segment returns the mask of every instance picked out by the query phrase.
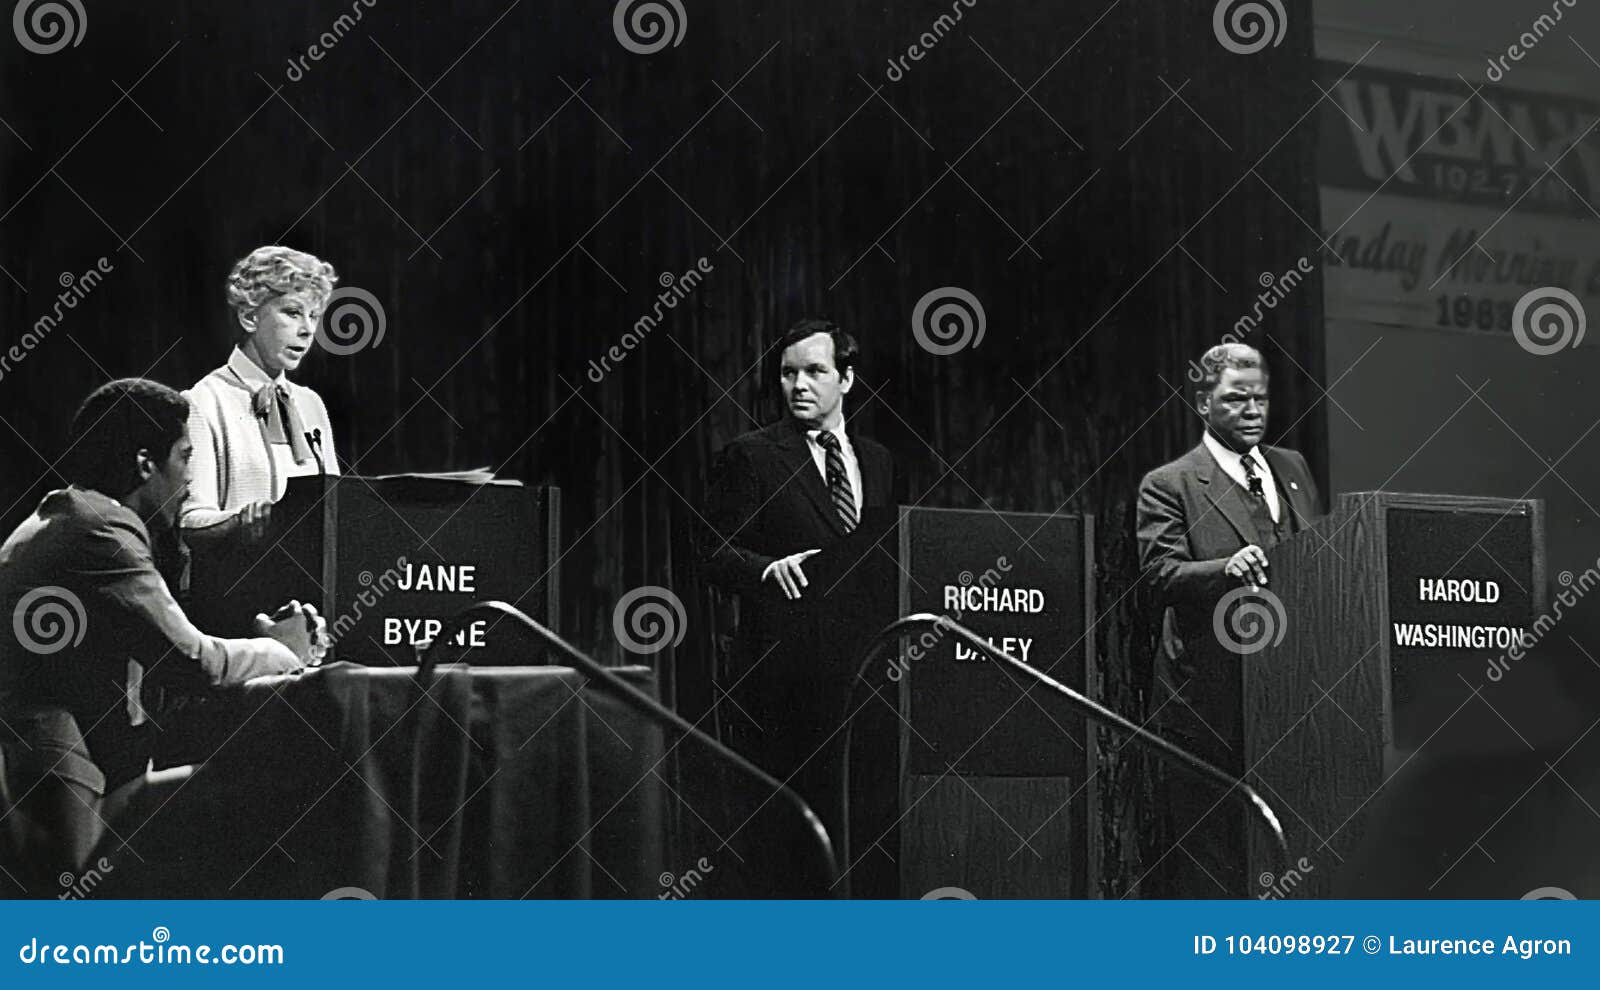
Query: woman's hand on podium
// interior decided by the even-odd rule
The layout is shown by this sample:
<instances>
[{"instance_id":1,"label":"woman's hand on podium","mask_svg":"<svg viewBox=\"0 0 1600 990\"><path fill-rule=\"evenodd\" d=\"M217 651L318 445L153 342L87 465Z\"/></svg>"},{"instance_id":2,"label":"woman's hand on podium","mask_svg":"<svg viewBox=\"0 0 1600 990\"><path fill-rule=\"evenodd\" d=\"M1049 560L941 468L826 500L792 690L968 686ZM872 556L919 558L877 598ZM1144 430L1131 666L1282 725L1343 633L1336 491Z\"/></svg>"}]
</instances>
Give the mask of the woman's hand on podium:
<instances>
[{"instance_id":1,"label":"woman's hand on podium","mask_svg":"<svg viewBox=\"0 0 1600 990\"><path fill-rule=\"evenodd\" d=\"M318 613L313 605L293 600L269 616L259 612L255 618L255 630L257 635L274 639L290 649L302 665L318 665L326 655L328 647L327 622Z\"/></svg>"},{"instance_id":2,"label":"woman's hand on podium","mask_svg":"<svg viewBox=\"0 0 1600 990\"><path fill-rule=\"evenodd\" d=\"M239 533L248 544L259 541L266 533L270 519L272 503L269 499L250 503L241 508L235 516Z\"/></svg>"},{"instance_id":3,"label":"woman's hand on podium","mask_svg":"<svg viewBox=\"0 0 1600 990\"><path fill-rule=\"evenodd\" d=\"M1248 545L1232 555L1225 564L1224 571L1227 575L1254 586L1263 586L1268 583L1266 570L1268 563L1264 550L1256 545Z\"/></svg>"}]
</instances>

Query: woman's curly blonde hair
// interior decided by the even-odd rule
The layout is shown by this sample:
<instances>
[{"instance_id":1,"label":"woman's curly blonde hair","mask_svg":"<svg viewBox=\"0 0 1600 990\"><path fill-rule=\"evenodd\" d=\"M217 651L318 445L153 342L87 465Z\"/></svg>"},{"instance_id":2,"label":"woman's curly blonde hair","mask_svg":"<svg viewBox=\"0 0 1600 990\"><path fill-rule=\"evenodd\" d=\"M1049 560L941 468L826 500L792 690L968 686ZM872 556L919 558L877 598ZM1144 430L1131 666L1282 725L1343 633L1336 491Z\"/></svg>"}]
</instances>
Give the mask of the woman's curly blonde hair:
<instances>
[{"instance_id":1,"label":"woman's curly blonde hair","mask_svg":"<svg viewBox=\"0 0 1600 990\"><path fill-rule=\"evenodd\" d=\"M248 314L275 297L308 289L314 292L320 303L326 301L338 279L332 265L308 253L283 246L260 246L234 264L226 283L227 301L237 315Z\"/></svg>"}]
</instances>

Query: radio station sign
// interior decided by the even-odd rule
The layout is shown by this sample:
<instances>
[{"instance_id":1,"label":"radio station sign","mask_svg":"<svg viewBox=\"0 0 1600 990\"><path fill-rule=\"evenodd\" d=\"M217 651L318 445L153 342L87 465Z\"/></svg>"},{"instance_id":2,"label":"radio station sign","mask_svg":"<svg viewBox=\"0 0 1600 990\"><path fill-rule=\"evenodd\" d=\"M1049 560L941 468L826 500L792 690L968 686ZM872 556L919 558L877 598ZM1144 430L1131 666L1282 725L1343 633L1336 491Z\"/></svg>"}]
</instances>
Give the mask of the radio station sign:
<instances>
[{"instance_id":1,"label":"radio station sign","mask_svg":"<svg viewBox=\"0 0 1600 990\"><path fill-rule=\"evenodd\" d=\"M1318 173L1323 186L1483 207L1499 212L1514 206L1518 211L1580 218L1593 217L1585 203L1600 200L1600 103L1577 97L1486 85L1478 93L1458 78L1440 78L1323 60L1317 66L1323 88L1332 87L1332 102L1324 105ZM1548 174L1551 164L1559 178Z\"/></svg>"},{"instance_id":2,"label":"radio station sign","mask_svg":"<svg viewBox=\"0 0 1600 990\"><path fill-rule=\"evenodd\" d=\"M1555 286L1570 291L1593 313L1600 302L1600 241L1593 236L1600 182L1600 103L1576 96L1487 85L1476 93L1460 79L1433 77L1323 60L1317 71L1331 98L1323 102L1318 163L1324 238L1326 316L1408 326L1509 333L1516 302L1533 289Z\"/></svg>"}]
</instances>

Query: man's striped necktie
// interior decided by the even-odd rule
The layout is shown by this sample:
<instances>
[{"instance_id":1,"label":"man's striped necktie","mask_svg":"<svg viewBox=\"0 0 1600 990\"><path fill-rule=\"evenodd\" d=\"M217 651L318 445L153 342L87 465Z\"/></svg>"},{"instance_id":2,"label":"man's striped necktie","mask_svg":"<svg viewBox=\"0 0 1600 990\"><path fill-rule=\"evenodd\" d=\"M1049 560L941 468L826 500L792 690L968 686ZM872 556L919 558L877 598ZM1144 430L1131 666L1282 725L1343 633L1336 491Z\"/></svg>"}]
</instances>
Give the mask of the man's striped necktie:
<instances>
[{"instance_id":1,"label":"man's striped necktie","mask_svg":"<svg viewBox=\"0 0 1600 990\"><path fill-rule=\"evenodd\" d=\"M852 532L858 523L858 515L854 496L838 436L824 429L817 435L817 442L825 452L825 472L831 501L840 519L845 532Z\"/></svg>"},{"instance_id":2,"label":"man's striped necktie","mask_svg":"<svg viewBox=\"0 0 1600 990\"><path fill-rule=\"evenodd\" d=\"M1258 499L1265 500L1265 494L1261 477L1252 457L1248 454L1241 457L1241 464L1247 480L1247 487L1250 494Z\"/></svg>"}]
</instances>

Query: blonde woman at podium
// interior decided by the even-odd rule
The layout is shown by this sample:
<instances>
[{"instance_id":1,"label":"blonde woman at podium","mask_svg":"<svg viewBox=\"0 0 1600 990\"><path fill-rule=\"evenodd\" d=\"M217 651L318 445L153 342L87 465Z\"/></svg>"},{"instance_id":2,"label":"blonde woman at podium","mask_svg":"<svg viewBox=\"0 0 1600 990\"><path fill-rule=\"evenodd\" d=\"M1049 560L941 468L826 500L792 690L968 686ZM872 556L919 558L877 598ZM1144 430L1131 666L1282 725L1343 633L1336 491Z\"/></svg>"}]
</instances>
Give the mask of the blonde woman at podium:
<instances>
[{"instance_id":1,"label":"blonde woman at podium","mask_svg":"<svg viewBox=\"0 0 1600 990\"><path fill-rule=\"evenodd\" d=\"M187 430L194 449L189 496L182 507L180 521L186 541L199 547L235 539L253 543L265 534L272 503L284 496L290 477L338 472L328 412L314 390L288 380L313 347L322 312L338 278L331 265L310 254L282 246L262 246L236 263L226 281L226 296L234 318L235 345L226 361L184 393L192 407Z\"/></svg>"}]
</instances>

